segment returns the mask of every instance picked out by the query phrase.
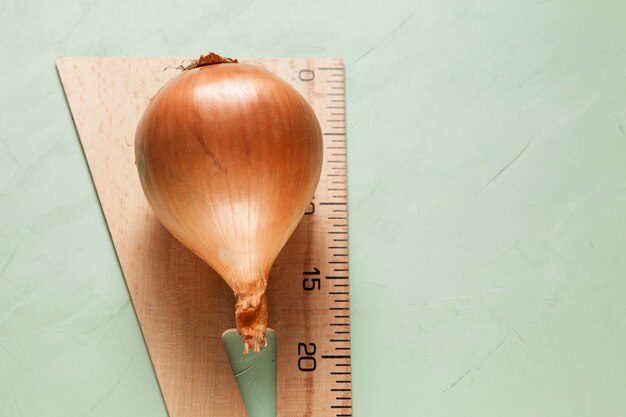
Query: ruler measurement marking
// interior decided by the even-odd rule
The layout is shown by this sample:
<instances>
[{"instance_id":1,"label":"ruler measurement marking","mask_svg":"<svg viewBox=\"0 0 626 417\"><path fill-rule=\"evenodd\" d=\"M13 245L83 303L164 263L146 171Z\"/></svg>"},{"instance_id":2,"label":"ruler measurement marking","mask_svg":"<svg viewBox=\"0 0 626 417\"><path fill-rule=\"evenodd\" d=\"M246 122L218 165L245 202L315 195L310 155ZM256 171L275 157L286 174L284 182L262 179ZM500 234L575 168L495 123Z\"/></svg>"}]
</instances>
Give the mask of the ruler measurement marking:
<instances>
[{"instance_id":1,"label":"ruler measurement marking","mask_svg":"<svg viewBox=\"0 0 626 417\"><path fill-rule=\"evenodd\" d=\"M337 400L327 406L327 410L331 411L330 415L337 417L351 417L351 370L349 304L349 279L347 264L348 251L346 175L346 145L344 68L331 65L312 69L319 72L315 74L316 82L318 74L325 86L326 100L321 105L326 118L323 122L324 129L325 149L328 153L325 162L329 167L325 174L328 178L325 201L315 202L316 205L329 207L328 212L321 211L330 228L325 236L329 239L327 261L333 271L327 275L322 275L324 279L333 284L324 293L330 302L329 312L336 312L330 318L328 325L335 336L328 339L330 345L325 348L330 352L321 352L321 359L334 360L330 370L325 372L326 378L331 377L329 391L340 393L332 396ZM330 388L334 386L349 386L345 388ZM339 375L347 378L335 380ZM339 299L334 297L344 297Z\"/></svg>"}]
</instances>

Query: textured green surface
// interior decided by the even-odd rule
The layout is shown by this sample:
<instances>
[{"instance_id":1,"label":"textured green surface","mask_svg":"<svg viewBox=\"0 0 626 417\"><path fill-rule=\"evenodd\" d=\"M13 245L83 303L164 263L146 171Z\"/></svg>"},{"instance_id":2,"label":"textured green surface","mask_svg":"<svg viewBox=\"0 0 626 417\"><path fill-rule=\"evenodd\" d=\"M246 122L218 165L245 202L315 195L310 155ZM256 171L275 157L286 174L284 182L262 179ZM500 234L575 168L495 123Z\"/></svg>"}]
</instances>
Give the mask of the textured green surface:
<instances>
[{"instance_id":1,"label":"textured green surface","mask_svg":"<svg viewBox=\"0 0 626 417\"><path fill-rule=\"evenodd\" d=\"M342 56L347 65L350 239L355 416L571 417L623 415L626 404L626 8L625 1L557 0L550 1L480 0L254 2L224 1L34 1L0 0L0 416L162 416L166 414L53 64L58 55L195 55L212 49L230 56Z\"/></svg>"},{"instance_id":2,"label":"textured green surface","mask_svg":"<svg viewBox=\"0 0 626 417\"><path fill-rule=\"evenodd\" d=\"M257 353L252 351L247 354L243 354L244 348L243 340L236 329L230 329L221 336L235 378L249 417L276 417L276 333L271 329L267 329L267 346Z\"/></svg>"}]
</instances>

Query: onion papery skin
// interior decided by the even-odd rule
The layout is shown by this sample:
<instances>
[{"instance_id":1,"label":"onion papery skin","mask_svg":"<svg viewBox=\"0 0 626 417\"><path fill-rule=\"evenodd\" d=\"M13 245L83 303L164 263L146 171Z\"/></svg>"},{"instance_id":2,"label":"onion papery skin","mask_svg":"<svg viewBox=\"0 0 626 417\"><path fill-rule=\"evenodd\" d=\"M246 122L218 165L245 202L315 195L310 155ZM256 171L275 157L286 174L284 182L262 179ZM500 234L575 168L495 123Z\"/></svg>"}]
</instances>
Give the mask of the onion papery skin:
<instances>
[{"instance_id":1,"label":"onion papery skin","mask_svg":"<svg viewBox=\"0 0 626 417\"><path fill-rule=\"evenodd\" d=\"M135 142L136 165L146 198L160 221L176 238L213 268L233 290L236 300L235 308L237 328L244 339L245 349L259 350L265 342L267 319L266 289L269 272L275 260L301 219L312 198L319 180L323 159L323 138L319 123L312 108L296 90L274 74L257 66L238 63L220 63L192 68L183 72L161 88L150 102L137 127Z\"/></svg>"}]
</instances>

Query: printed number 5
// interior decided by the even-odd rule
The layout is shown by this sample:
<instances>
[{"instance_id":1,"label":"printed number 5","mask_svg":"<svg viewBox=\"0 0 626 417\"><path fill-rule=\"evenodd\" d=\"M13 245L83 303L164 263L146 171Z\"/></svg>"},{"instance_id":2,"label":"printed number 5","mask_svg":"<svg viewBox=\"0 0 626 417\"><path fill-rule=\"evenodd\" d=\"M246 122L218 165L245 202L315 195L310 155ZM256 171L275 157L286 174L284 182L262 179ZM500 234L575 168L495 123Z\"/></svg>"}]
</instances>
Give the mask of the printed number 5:
<instances>
[{"instance_id":1,"label":"printed number 5","mask_svg":"<svg viewBox=\"0 0 626 417\"><path fill-rule=\"evenodd\" d=\"M321 289L320 278L304 278L303 281L303 289L306 291L320 290Z\"/></svg>"}]
</instances>

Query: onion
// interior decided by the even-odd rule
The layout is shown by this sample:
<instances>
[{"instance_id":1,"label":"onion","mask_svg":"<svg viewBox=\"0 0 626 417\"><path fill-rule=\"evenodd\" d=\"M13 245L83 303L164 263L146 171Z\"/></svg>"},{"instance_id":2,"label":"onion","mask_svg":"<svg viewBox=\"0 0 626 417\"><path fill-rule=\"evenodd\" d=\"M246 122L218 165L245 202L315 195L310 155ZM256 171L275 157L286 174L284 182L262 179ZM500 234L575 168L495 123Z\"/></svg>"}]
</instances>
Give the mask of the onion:
<instances>
[{"instance_id":1,"label":"onion","mask_svg":"<svg viewBox=\"0 0 626 417\"><path fill-rule=\"evenodd\" d=\"M137 127L135 142L136 164L146 198L160 221L176 238L213 268L233 290L236 300L235 311L237 331L243 337L246 354L250 348L258 352L266 343L267 311L266 290L269 271L274 261L301 219L315 191L321 171L323 151L323 139L320 126L312 108L297 91L274 74L257 66L242 63L210 54L199 59L162 87L151 100Z\"/></svg>"}]
</instances>

